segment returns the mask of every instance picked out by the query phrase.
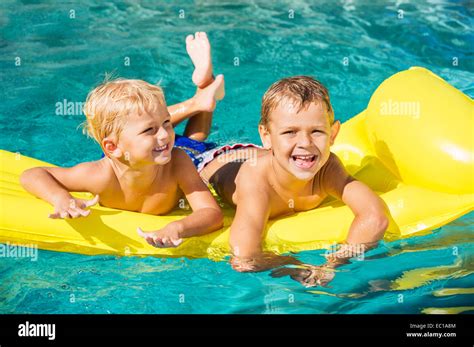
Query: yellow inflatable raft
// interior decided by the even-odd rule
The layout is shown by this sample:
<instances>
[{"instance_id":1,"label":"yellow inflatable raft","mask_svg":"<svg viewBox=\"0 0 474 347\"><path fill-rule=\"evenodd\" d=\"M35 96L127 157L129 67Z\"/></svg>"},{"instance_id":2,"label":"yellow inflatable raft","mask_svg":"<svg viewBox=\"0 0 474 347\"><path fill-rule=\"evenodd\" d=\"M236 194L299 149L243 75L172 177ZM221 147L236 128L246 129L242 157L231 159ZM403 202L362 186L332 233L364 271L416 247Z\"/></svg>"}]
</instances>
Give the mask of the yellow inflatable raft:
<instances>
[{"instance_id":1,"label":"yellow inflatable raft","mask_svg":"<svg viewBox=\"0 0 474 347\"><path fill-rule=\"evenodd\" d=\"M437 228L472 210L474 206L473 100L428 70L421 68L412 68L396 74L382 83L374 93L366 110L343 124L338 139L332 149L342 160L351 174L374 189L389 206L393 218L386 236L388 240L405 237ZM19 175L27 168L49 164L14 153L0 151L0 243L21 244L33 244L42 249L93 255L100 254L206 257L218 260L229 253L228 239L233 210L225 210L225 225L222 230L208 235L187 239L176 249L159 249L148 245L136 232L137 225L146 230L155 230L183 216L182 210L167 216L154 216L96 206L88 218L57 220L47 218L53 207L25 192L19 184ZM336 201L327 201L320 208L269 222L264 247L279 253L323 248L345 239L353 216L349 208ZM92 197L81 192L76 196Z\"/></svg>"}]
</instances>

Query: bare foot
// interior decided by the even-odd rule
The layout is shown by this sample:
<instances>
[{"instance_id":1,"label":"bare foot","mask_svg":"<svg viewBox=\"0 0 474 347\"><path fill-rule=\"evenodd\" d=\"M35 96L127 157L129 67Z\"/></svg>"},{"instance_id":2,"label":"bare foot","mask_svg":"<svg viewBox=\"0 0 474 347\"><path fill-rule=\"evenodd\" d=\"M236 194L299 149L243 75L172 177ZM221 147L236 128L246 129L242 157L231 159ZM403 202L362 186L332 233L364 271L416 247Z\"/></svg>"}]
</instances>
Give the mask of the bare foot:
<instances>
[{"instance_id":1,"label":"bare foot","mask_svg":"<svg viewBox=\"0 0 474 347\"><path fill-rule=\"evenodd\" d=\"M217 76L213 82L203 89L199 89L193 98L197 111L206 112L211 112L215 109L217 100L221 100L225 94L224 81L224 77L222 74Z\"/></svg>"},{"instance_id":2,"label":"bare foot","mask_svg":"<svg viewBox=\"0 0 474 347\"><path fill-rule=\"evenodd\" d=\"M193 83L199 88L205 88L212 80L212 69L213 71L211 56L211 47L209 41L205 32L196 32L194 36L189 34L186 38L186 49L195 67L192 77Z\"/></svg>"}]
</instances>

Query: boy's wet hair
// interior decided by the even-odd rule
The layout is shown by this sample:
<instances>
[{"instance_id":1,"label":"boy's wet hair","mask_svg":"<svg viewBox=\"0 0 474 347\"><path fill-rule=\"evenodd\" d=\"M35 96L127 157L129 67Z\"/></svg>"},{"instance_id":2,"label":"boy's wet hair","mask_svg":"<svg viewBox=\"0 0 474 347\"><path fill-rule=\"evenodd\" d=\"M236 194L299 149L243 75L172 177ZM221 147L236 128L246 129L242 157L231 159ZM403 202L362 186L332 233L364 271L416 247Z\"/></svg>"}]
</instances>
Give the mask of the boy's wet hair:
<instances>
[{"instance_id":1,"label":"boy's wet hair","mask_svg":"<svg viewBox=\"0 0 474 347\"><path fill-rule=\"evenodd\" d=\"M322 102L325 106L327 111L330 123L332 125L334 121L334 112L330 100L329 93L325 86L315 79L309 76L295 76L282 79L271 85L264 95L262 101L261 115L260 124L267 127L270 121L270 113L280 104L284 101L288 101L292 102L297 112L306 107L312 102L318 103Z\"/></svg>"},{"instance_id":2,"label":"boy's wet hair","mask_svg":"<svg viewBox=\"0 0 474 347\"><path fill-rule=\"evenodd\" d=\"M145 81L141 80L117 78L117 79L105 81L94 89L88 95L84 107L84 112L86 116L86 122L83 123L83 131L89 136L93 138L100 144L102 140L108 136L113 135L119 136L130 114L142 114L146 112L153 112L158 105L166 107L166 104L163 91L161 87L157 85L153 85Z\"/></svg>"}]
</instances>

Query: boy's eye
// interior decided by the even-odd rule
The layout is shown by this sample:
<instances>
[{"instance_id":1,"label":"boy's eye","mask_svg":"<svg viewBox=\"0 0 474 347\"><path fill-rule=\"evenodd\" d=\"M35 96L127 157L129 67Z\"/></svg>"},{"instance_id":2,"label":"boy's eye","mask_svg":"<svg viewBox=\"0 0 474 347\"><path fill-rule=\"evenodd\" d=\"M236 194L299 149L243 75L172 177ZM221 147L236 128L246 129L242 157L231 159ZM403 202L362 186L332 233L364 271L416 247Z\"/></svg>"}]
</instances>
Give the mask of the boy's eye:
<instances>
[{"instance_id":1,"label":"boy's eye","mask_svg":"<svg viewBox=\"0 0 474 347\"><path fill-rule=\"evenodd\" d=\"M143 133L141 134L146 133L153 130L153 128L151 127L149 128L148 128L142 132Z\"/></svg>"},{"instance_id":2,"label":"boy's eye","mask_svg":"<svg viewBox=\"0 0 474 347\"><path fill-rule=\"evenodd\" d=\"M313 129L313 133L320 133L324 134L325 132L323 130L315 129L314 131Z\"/></svg>"},{"instance_id":3,"label":"boy's eye","mask_svg":"<svg viewBox=\"0 0 474 347\"><path fill-rule=\"evenodd\" d=\"M167 120L163 123L165 126L166 126L170 124L171 123L169 119Z\"/></svg>"},{"instance_id":4,"label":"boy's eye","mask_svg":"<svg viewBox=\"0 0 474 347\"><path fill-rule=\"evenodd\" d=\"M292 130L289 130L287 131L282 132L283 135L289 134L293 134L296 132Z\"/></svg>"}]
</instances>

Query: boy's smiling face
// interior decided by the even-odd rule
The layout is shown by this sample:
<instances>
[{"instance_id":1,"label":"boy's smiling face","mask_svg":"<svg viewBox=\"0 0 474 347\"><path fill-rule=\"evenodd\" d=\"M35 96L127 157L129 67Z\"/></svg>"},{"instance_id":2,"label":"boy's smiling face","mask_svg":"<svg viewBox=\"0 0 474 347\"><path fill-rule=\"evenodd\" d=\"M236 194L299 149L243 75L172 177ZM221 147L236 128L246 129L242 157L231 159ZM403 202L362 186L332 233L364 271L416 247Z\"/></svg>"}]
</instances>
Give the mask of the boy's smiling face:
<instances>
[{"instance_id":1,"label":"boy's smiling face","mask_svg":"<svg viewBox=\"0 0 474 347\"><path fill-rule=\"evenodd\" d=\"M158 105L151 110L138 114L131 114L128 118L121 132L113 155L120 158L125 161L128 165L133 166L151 164L163 165L167 163L171 160L171 153L174 143L175 135L166 106Z\"/></svg>"},{"instance_id":2,"label":"boy's smiling face","mask_svg":"<svg viewBox=\"0 0 474 347\"><path fill-rule=\"evenodd\" d=\"M272 149L275 162L284 170L301 180L311 180L326 162L330 154L330 146L333 144L341 123L337 122L331 125L324 103L311 103L300 110L292 104L290 100L283 100L271 113L271 119L267 127L260 125L259 130L264 147Z\"/></svg>"}]
</instances>

